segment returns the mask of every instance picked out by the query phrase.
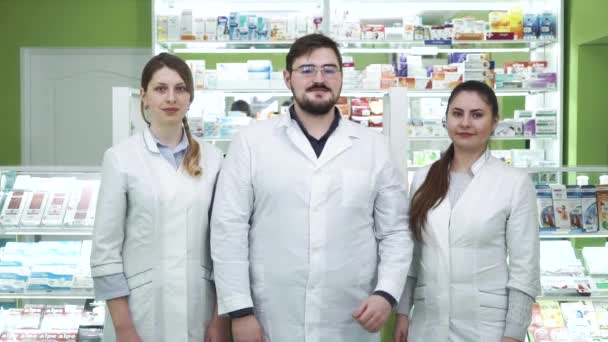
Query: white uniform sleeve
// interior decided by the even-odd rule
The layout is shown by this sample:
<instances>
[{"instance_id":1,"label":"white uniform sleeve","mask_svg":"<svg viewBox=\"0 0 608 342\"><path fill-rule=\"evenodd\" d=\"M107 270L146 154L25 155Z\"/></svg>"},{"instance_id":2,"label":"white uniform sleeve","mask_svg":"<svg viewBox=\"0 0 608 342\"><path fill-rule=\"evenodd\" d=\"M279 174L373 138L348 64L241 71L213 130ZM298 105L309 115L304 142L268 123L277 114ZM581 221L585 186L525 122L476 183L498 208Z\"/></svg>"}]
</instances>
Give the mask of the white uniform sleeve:
<instances>
[{"instance_id":1,"label":"white uniform sleeve","mask_svg":"<svg viewBox=\"0 0 608 342\"><path fill-rule=\"evenodd\" d=\"M509 280L507 286L509 288L518 290L534 298L540 293L540 256L539 233L537 223L537 207L535 189L530 179L527 175L523 175L513 189L511 209L507 223L506 232L506 241L508 250L509 262Z\"/></svg>"},{"instance_id":2,"label":"white uniform sleeve","mask_svg":"<svg viewBox=\"0 0 608 342\"><path fill-rule=\"evenodd\" d=\"M249 234L250 226L249 222L253 208L253 191L251 177L251 162L250 149L244 136L238 133L231 143L229 151L223 163L218 180L214 201L211 224L211 254L214 265L214 275L218 298L218 314L223 315L244 308L253 307L250 289L249 266Z\"/></svg>"},{"instance_id":3,"label":"white uniform sleeve","mask_svg":"<svg viewBox=\"0 0 608 342\"><path fill-rule=\"evenodd\" d=\"M118 158L111 148L104 155L99 195L96 212L96 216L92 241L92 248L90 261L92 277L101 277L119 273L123 273L122 246L123 246L127 204L127 185L126 176L119 171Z\"/></svg>"},{"instance_id":4,"label":"white uniform sleeve","mask_svg":"<svg viewBox=\"0 0 608 342\"><path fill-rule=\"evenodd\" d=\"M383 167L377 179L378 191L374 204L374 223L376 238L379 243L379 251L378 280L375 291L385 291L396 299L400 298L405 284L412 257L413 244L408 227L408 200L407 191L401 175L394 165L388 160Z\"/></svg>"}]
</instances>

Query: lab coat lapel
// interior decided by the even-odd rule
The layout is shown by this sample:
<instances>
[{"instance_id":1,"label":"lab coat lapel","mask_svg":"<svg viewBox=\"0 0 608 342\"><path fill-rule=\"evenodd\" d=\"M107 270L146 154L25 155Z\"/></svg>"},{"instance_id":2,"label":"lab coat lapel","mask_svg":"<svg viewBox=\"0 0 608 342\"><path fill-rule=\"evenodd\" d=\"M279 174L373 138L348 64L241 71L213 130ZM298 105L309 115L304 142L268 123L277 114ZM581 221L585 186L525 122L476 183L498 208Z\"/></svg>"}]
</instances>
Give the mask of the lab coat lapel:
<instances>
[{"instance_id":1,"label":"lab coat lapel","mask_svg":"<svg viewBox=\"0 0 608 342\"><path fill-rule=\"evenodd\" d=\"M293 121L288 113L283 114L278 122L278 126L285 128L287 137L292 144L305 156L313 163L317 163L317 158L315 153L310 143L302 131L297 124Z\"/></svg>"},{"instance_id":2,"label":"lab coat lapel","mask_svg":"<svg viewBox=\"0 0 608 342\"><path fill-rule=\"evenodd\" d=\"M342 119L335 131L330 135L322 152L320 156L317 161L317 168L323 167L327 163L348 149L352 146L351 136L356 136L356 134L348 124Z\"/></svg>"}]
</instances>

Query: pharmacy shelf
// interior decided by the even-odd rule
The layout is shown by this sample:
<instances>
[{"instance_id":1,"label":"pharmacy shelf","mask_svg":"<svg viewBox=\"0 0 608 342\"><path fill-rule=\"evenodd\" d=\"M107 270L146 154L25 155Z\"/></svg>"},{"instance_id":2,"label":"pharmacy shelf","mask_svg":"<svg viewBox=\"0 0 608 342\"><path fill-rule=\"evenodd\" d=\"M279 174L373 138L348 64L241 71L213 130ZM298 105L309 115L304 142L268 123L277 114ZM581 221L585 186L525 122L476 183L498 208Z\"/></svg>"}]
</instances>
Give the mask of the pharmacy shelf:
<instances>
[{"instance_id":1,"label":"pharmacy shelf","mask_svg":"<svg viewBox=\"0 0 608 342\"><path fill-rule=\"evenodd\" d=\"M529 88L520 88L518 89L495 89L495 94L500 97L517 96L524 96L537 94L541 94L558 91L555 89ZM413 97L449 97L451 93L451 89L412 89L408 91L408 96Z\"/></svg>"},{"instance_id":2,"label":"pharmacy shelf","mask_svg":"<svg viewBox=\"0 0 608 342\"><path fill-rule=\"evenodd\" d=\"M555 136L494 136L490 138L493 141L518 141L539 140L553 140L558 138ZM408 141L450 141L450 138L446 136L442 137L420 136L416 136L412 137L408 137Z\"/></svg>"},{"instance_id":3,"label":"pharmacy shelf","mask_svg":"<svg viewBox=\"0 0 608 342\"><path fill-rule=\"evenodd\" d=\"M550 172L573 173L608 173L608 166L564 166L560 167L534 167L526 168L527 173L546 173Z\"/></svg>"},{"instance_id":4,"label":"pharmacy shelf","mask_svg":"<svg viewBox=\"0 0 608 342\"><path fill-rule=\"evenodd\" d=\"M608 238L608 231L598 231L600 232L588 233L562 233L540 232L540 239L558 239L581 238Z\"/></svg>"},{"instance_id":5,"label":"pharmacy shelf","mask_svg":"<svg viewBox=\"0 0 608 342\"><path fill-rule=\"evenodd\" d=\"M102 168L95 166L96 167L80 166L26 166L28 165L20 166L0 166L0 173L7 172L14 172L32 174L30 175L39 174L66 173L72 174L89 173L99 173Z\"/></svg>"},{"instance_id":6,"label":"pharmacy shelf","mask_svg":"<svg viewBox=\"0 0 608 342\"><path fill-rule=\"evenodd\" d=\"M399 40L337 40L340 50L345 53L400 53L411 52L427 54L462 52L527 52L554 44L557 40L549 39L543 40L457 40L441 42L427 42L420 40L413 41ZM178 53L287 53L294 40L226 40L224 41L161 41L156 43L163 49Z\"/></svg>"},{"instance_id":7,"label":"pharmacy shelf","mask_svg":"<svg viewBox=\"0 0 608 342\"><path fill-rule=\"evenodd\" d=\"M536 300L548 300L562 302L567 302L590 301L608 301L608 294L599 294L597 295L591 294L591 296L571 295L542 295L536 298Z\"/></svg>"},{"instance_id":8,"label":"pharmacy shelf","mask_svg":"<svg viewBox=\"0 0 608 342\"><path fill-rule=\"evenodd\" d=\"M564 166L560 167L554 166L552 167L534 167L520 168L529 173L550 173L554 172L559 173L608 173L608 166ZM408 171L415 171L425 166L408 166Z\"/></svg>"},{"instance_id":9,"label":"pharmacy shelf","mask_svg":"<svg viewBox=\"0 0 608 342\"><path fill-rule=\"evenodd\" d=\"M259 87L257 88L209 88L201 90L197 90L196 93L207 93L222 92L224 96L240 95L244 93L261 94L268 94L278 96L292 96L292 92L285 88L270 88ZM515 96L524 96L536 94L541 94L555 91L555 89L538 89L523 88L519 89L505 89L495 90L496 95L500 97ZM382 96L388 92L390 88L380 89L342 88L341 96ZM406 93L411 97L449 97L451 93L451 89L411 89Z\"/></svg>"},{"instance_id":10,"label":"pharmacy shelf","mask_svg":"<svg viewBox=\"0 0 608 342\"><path fill-rule=\"evenodd\" d=\"M198 90L194 93L222 93L223 96L238 96L245 93L250 94L259 94L277 96L287 96L291 97L293 95L291 91L285 88L278 88L274 89L264 88L231 88L215 89L210 88L202 90ZM390 89L342 89L341 96L354 97L383 97Z\"/></svg>"},{"instance_id":11,"label":"pharmacy shelf","mask_svg":"<svg viewBox=\"0 0 608 342\"><path fill-rule=\"evenodd\" d=\"M7 293L0 292L0 299L93 299L95 298L93 289L90 290L70 291L42 292L37 292Z\"/></svg>"},{"instance_id":12,"label":"pharmacy shelf","mask_svg":"<svg viewBox=\"0 0 608 342\"><path fill-rule=\"evenodd\" d=\"M93 227L80 226L70 227L69 228L63 227L30 226L4 227L0 226L0 236L34 236L38 235L43 236L92 236L93 232Z\"/></svg>"}]
</instances>

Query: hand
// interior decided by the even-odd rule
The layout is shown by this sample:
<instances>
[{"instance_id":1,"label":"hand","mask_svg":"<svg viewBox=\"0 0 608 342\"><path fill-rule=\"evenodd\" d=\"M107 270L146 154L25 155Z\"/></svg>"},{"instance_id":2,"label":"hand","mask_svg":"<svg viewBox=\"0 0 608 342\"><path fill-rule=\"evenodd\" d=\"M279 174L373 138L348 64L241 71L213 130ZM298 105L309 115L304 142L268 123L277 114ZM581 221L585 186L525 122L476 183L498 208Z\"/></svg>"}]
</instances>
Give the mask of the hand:
<instances>
[{"instance_id":1,"label":"hand","mask_svg":"<svg viewBox=\"0 0 608 342\"><path fill-rule=\"evenodd\" d=\"M116 331L116 341L119 342L142 342L141 338L138 335L134 326L128 326L130 327L121 328L117 328Z\"/></svg>"},{"instance_id":2,"label":"hand","mask_svg":"<svg viewBox=\"0 0 608 342\"><path fill-rule=\"evenodd\" d=\"M243 317L232 320L232 333L234 342L265 342L264 334L260 324L254 315L249 315L244 317Z\"/></svg>"},{"instance_id":3,"label":"hand","mask_svg":"<svg viewBox=\"0 0 608 342\"><path fill-rule=\"evenodd\" d=\"M221 318L217 316L214 316L209 323L206 333L205 337L204 342L231 342L230 333L230 325L228 319Z\"/></svg>"},{"instance_id":4,"label":"hand","mask_svg":"<svg viewBox=\"0 0 608 342\"><path fill-rule=\"evenodd\" d=\"M361 326L365 328L369 332L378 332L390 316L391 310L391 306L385 298L377 295L372 295L364 300L360 305L353 313L353 318L358 321Z\"/></svg>"},{"instance_id":5,"label":"hand","mask_svg":"<svg viewBox=\"0 0 608 342\"><path fill-rule=\"evenodd\" d=\"M401 314L397 314L397 317L394 331L393 338L394 342L407 342L408 333L409 327L409 320L408 316Z\"/></svg>"},{"instance_id":6,"label":"hand","mask_svg":"<svg viewBox=\"0 0 608 342\"><path fill-rule=\"evenodd\" d=\"M509 337L503 336L505 337L503 337L501 342L520 342L519 340Z\"/></svg>"}]
</instances>

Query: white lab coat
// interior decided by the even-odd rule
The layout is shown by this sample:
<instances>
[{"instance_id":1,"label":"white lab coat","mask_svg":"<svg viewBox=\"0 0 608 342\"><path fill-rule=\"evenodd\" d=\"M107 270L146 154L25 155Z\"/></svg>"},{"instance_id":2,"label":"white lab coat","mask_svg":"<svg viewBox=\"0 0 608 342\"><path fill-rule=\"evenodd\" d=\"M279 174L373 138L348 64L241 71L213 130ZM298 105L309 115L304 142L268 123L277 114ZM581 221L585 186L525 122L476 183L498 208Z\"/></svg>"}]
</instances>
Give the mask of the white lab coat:
<instances>
[{"instance_id":1,"label":"white lab coat","mask_svg":"<svg viewBox=\"0 0 608 342\"><path fill-rule=\"evenodd\" d=\"M177 171L161 156L149 129L106 151L104 158L101 185L94 231L91 259L92 277L100 277L125 272L130 292L129 307L137 332L144 341L202 341L208 321L212 317L215 294L212 282L212 266L209 247L209 214L214 187L222 159L221 153L214 147L200 142L202 155L200 164L203 170L202 177L190 177L181 165ZM115 340L112 321L107 317L103 341Z\"/></svg>"},{"instance_id":2,"label":"white lab coat","mask_svg":"<svg viewBox=\"0 0 608 342\"><path fill-rule=\"evenodd\" d=\"M439 206L429 211L422 244L417 242L410 275L417 278L413 299L414 307L411 315L408 342L434 341L469 342L499 342L503 336L508 302L507 294L510 287L535 298L540 292L539 267L539 242L535 191L529 176L525 173L506 165L486 152L472 167L473 179L453 208L447 196ZM416 172L412 187L412 194L420 187L428 171L428 167ZM408 314L406 304L409 298L403 298L398 312Z\"/></svg>"},{"instance_id":3,"label":"white lab coat","mask_svg":"<svg viewBox=\"0 0 608 342\"><path fill-rule=\"evenodd\" d=\"M309 142L295 121L287 114L243 129L233 140L220 175L212 219L211 243L220 314L252 306L264 330L266 342L303 342L328 341L363 342L378 341L378 334L367 333L352 317L353 310L375 290L382 290L399 299L411 260L412 244L407 228L407 192L401 175L390 161L384 138L378 133L343 119L331 135L318 159Z\"/></svg>"}]
</instances>

